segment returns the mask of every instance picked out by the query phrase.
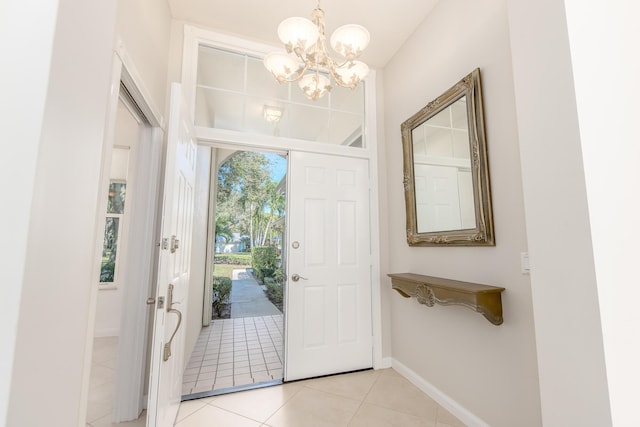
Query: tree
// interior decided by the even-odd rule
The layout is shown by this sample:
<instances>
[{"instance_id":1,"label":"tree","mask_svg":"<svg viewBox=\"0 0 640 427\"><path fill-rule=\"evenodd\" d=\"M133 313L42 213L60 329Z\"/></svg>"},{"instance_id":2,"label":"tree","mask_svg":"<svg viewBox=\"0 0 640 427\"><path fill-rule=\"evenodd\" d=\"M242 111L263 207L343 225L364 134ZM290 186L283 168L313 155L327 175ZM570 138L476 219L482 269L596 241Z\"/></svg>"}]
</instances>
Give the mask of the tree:
<instances>
[{"instance_id":1,"label":"tree","mask_svg":"<svg viewBox=\"0 0 640 427\"><path fill-rule=\"evenodd\" d=\"M269 235L272 223L284 213L284 196L276 191L277 183L273 182L270 177L271 162L264 154L253 152L238 152L231 156L219 169L218 178L217 216L222 217L220 225L221 233L230 231L249 235L251 247L264 245ZM229 225L229 231L222 227L223 223ZM215 224L218 228L218 217Z\"/></svg>"}]
</instances>

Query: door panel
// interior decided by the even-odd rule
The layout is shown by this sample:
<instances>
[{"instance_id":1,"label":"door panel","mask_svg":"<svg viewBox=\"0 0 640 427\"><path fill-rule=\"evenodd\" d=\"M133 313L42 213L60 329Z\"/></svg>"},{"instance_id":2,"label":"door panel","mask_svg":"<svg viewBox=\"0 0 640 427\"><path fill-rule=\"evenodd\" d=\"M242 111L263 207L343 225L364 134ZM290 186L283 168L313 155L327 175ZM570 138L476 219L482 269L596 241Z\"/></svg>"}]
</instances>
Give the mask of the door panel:
<instances>
[{"instance_id":1,"label":"door panel","mask_svg":"<svg viewBox=\"0 0 640 427\"><path fill-rule=\"evenodd\" d=\"M372 367L369 190L368 160L308 153L292 152L290 156L290 171L289 248L289 276L287 292L287 334L285 380L291 380ZM303 276L297 281L291 280L294 273Z\"/></svg>"},{"instance_id":2,"label":"door panel","mask_svg":"<svg viewBox=\"0 0 640 427\"><path fill-rule=\"evenodd\" d=\"M148 407L147 426L168 427L173 426L180 402L184 361L184 327L188 295L195 175L196 144L182 97L180 85L172 84L171 104L168 128L162 223L163 246L160 255L152 350L150 386ZM162 309L158 302L161 298L165 299Z\"/></svg>"}]
</instances>

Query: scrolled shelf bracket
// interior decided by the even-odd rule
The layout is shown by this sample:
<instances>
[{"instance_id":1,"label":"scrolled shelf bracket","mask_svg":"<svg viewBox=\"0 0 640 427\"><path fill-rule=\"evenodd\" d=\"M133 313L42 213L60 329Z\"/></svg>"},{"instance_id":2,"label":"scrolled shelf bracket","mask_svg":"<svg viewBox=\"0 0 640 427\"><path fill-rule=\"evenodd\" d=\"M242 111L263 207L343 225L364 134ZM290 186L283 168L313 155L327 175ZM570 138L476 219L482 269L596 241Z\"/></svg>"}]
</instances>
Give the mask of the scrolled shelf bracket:
<instances>
[{"instance_id":1,"label":"scrolled shelf bracket","mask_svg":"<svg viewBox=\"0 0 640 427\"><path fill-rule=\"evenodd\" d=\"M501 294L505 288L441 278L410 273L394 273L388 275L392 282L392 288L405 298L414 297L421 304L431 307L435 305L461 305L482 314L488 321L495 325L501 325L503 320Z\"/></svg>"}]
</instances>

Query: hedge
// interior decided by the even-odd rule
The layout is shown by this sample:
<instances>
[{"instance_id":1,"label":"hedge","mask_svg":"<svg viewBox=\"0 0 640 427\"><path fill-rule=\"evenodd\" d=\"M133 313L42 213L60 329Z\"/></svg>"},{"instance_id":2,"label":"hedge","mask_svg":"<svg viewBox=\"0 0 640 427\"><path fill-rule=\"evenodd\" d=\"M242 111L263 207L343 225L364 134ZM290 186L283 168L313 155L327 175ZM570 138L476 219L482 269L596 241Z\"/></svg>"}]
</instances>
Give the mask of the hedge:
<instances>
[{"instance_id":1,"label":"hedge","mask_svg":"<svg viewBox=\"0 0 640 427\"><path fill-rule=\"evenodd\" d=\"M276 248L271 246L257 246L252 248L252 267L254 275L260 280L266 277L272 277L277 267L277 261Z\"/></svg>"},{"instance_id":2,"label":"hedge","mask_svg":"<svg viewBox=\"0 0 640 427\"><path fill-rule=\"evenodd\" d=\"M235 253L231 254L215 254L215 263L218 264L243 265L251 265L251 260L252 256L248 253L240 254Z\"/></svg>"},{"instance_id":3,"label":"hedge","mask_svg":"<svg viewBox=\"0 0 640 427\"><path fill-rule=\"evenodd\" d=\"M229 302L229 299L232 286L232 282L230 278L218 276L214 276L212 283L212 308L214 312L216 317L221 317L222 311Z\"/></svg>"}]
</instances>

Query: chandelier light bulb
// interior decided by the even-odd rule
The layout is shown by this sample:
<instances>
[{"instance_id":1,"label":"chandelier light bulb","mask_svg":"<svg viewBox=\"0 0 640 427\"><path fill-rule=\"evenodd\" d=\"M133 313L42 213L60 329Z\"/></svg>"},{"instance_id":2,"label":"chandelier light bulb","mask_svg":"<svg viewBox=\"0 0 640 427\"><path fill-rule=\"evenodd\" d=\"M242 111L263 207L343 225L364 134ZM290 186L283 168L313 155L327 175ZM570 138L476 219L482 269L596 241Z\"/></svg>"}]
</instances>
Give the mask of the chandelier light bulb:
<instances>
[{"instance_id":1,"label":"chandelier light bulb","mask_svg":"<svg viewBox=\"0 0 640 427\"><path fill-rule=\"evenodd\" d=\"M283 20L278 27L278 37L287 48L287 52L295 51L298 47L301 51L305 51L312 47L317 41L319 37L319 29L313 22L308 19L300 17L293 17Z\"/></svg>"},{"instance_id":2,"label":"chandelier light bulb","mask_svg":"<svg viewBox=\"0 0 640 427\"><path fill-rule=\"evenodd\" d=\"M288 80L292 75L298 71L299 67L299 63L295 59L288 55L281 53L270 53L265 57L263 62L265 66L274 76L280 83Z\"/></svg>"},{"instance_id":3,"label":"chandelier light bulb","mask_svg":"<svg viewBox=\"0 0 640 427\"><path fill-rule=\"evenodd\" d=\"M369 68L364 62L358 61L353 61L348 63L344 66L336 69L335 72L340 78L342 84L348 87L353 88L362 80L367 76L369 72Z\"/></svg>"},{"instance_id":4,"label":"chandelier light bulb","mask_svg":"<svg viewBox=\"0 0 640 427\"><path fill-rule=\"evenodd\" d=\"M336 29L331 36L330 41L332 48L339 54L348 60L352 60L360 56L362 52L368 45L370 41L370 35L367 29L361 25L353 24L347 24Z\"/></svg>"},{"instance_id":5,"label":"chandelier light bulb","mask_svg":"<svg viewBox=\"0 0 640 427\"><path fill-rule=\"evenodd\" d=\"M307 98L314 100L318 99L331 90L330 80L325 76L321 74L317 73L309 73L311 74L306 74L301 78L299 82L299 86L303 91Z\"/></svg>"}]
</instances>

